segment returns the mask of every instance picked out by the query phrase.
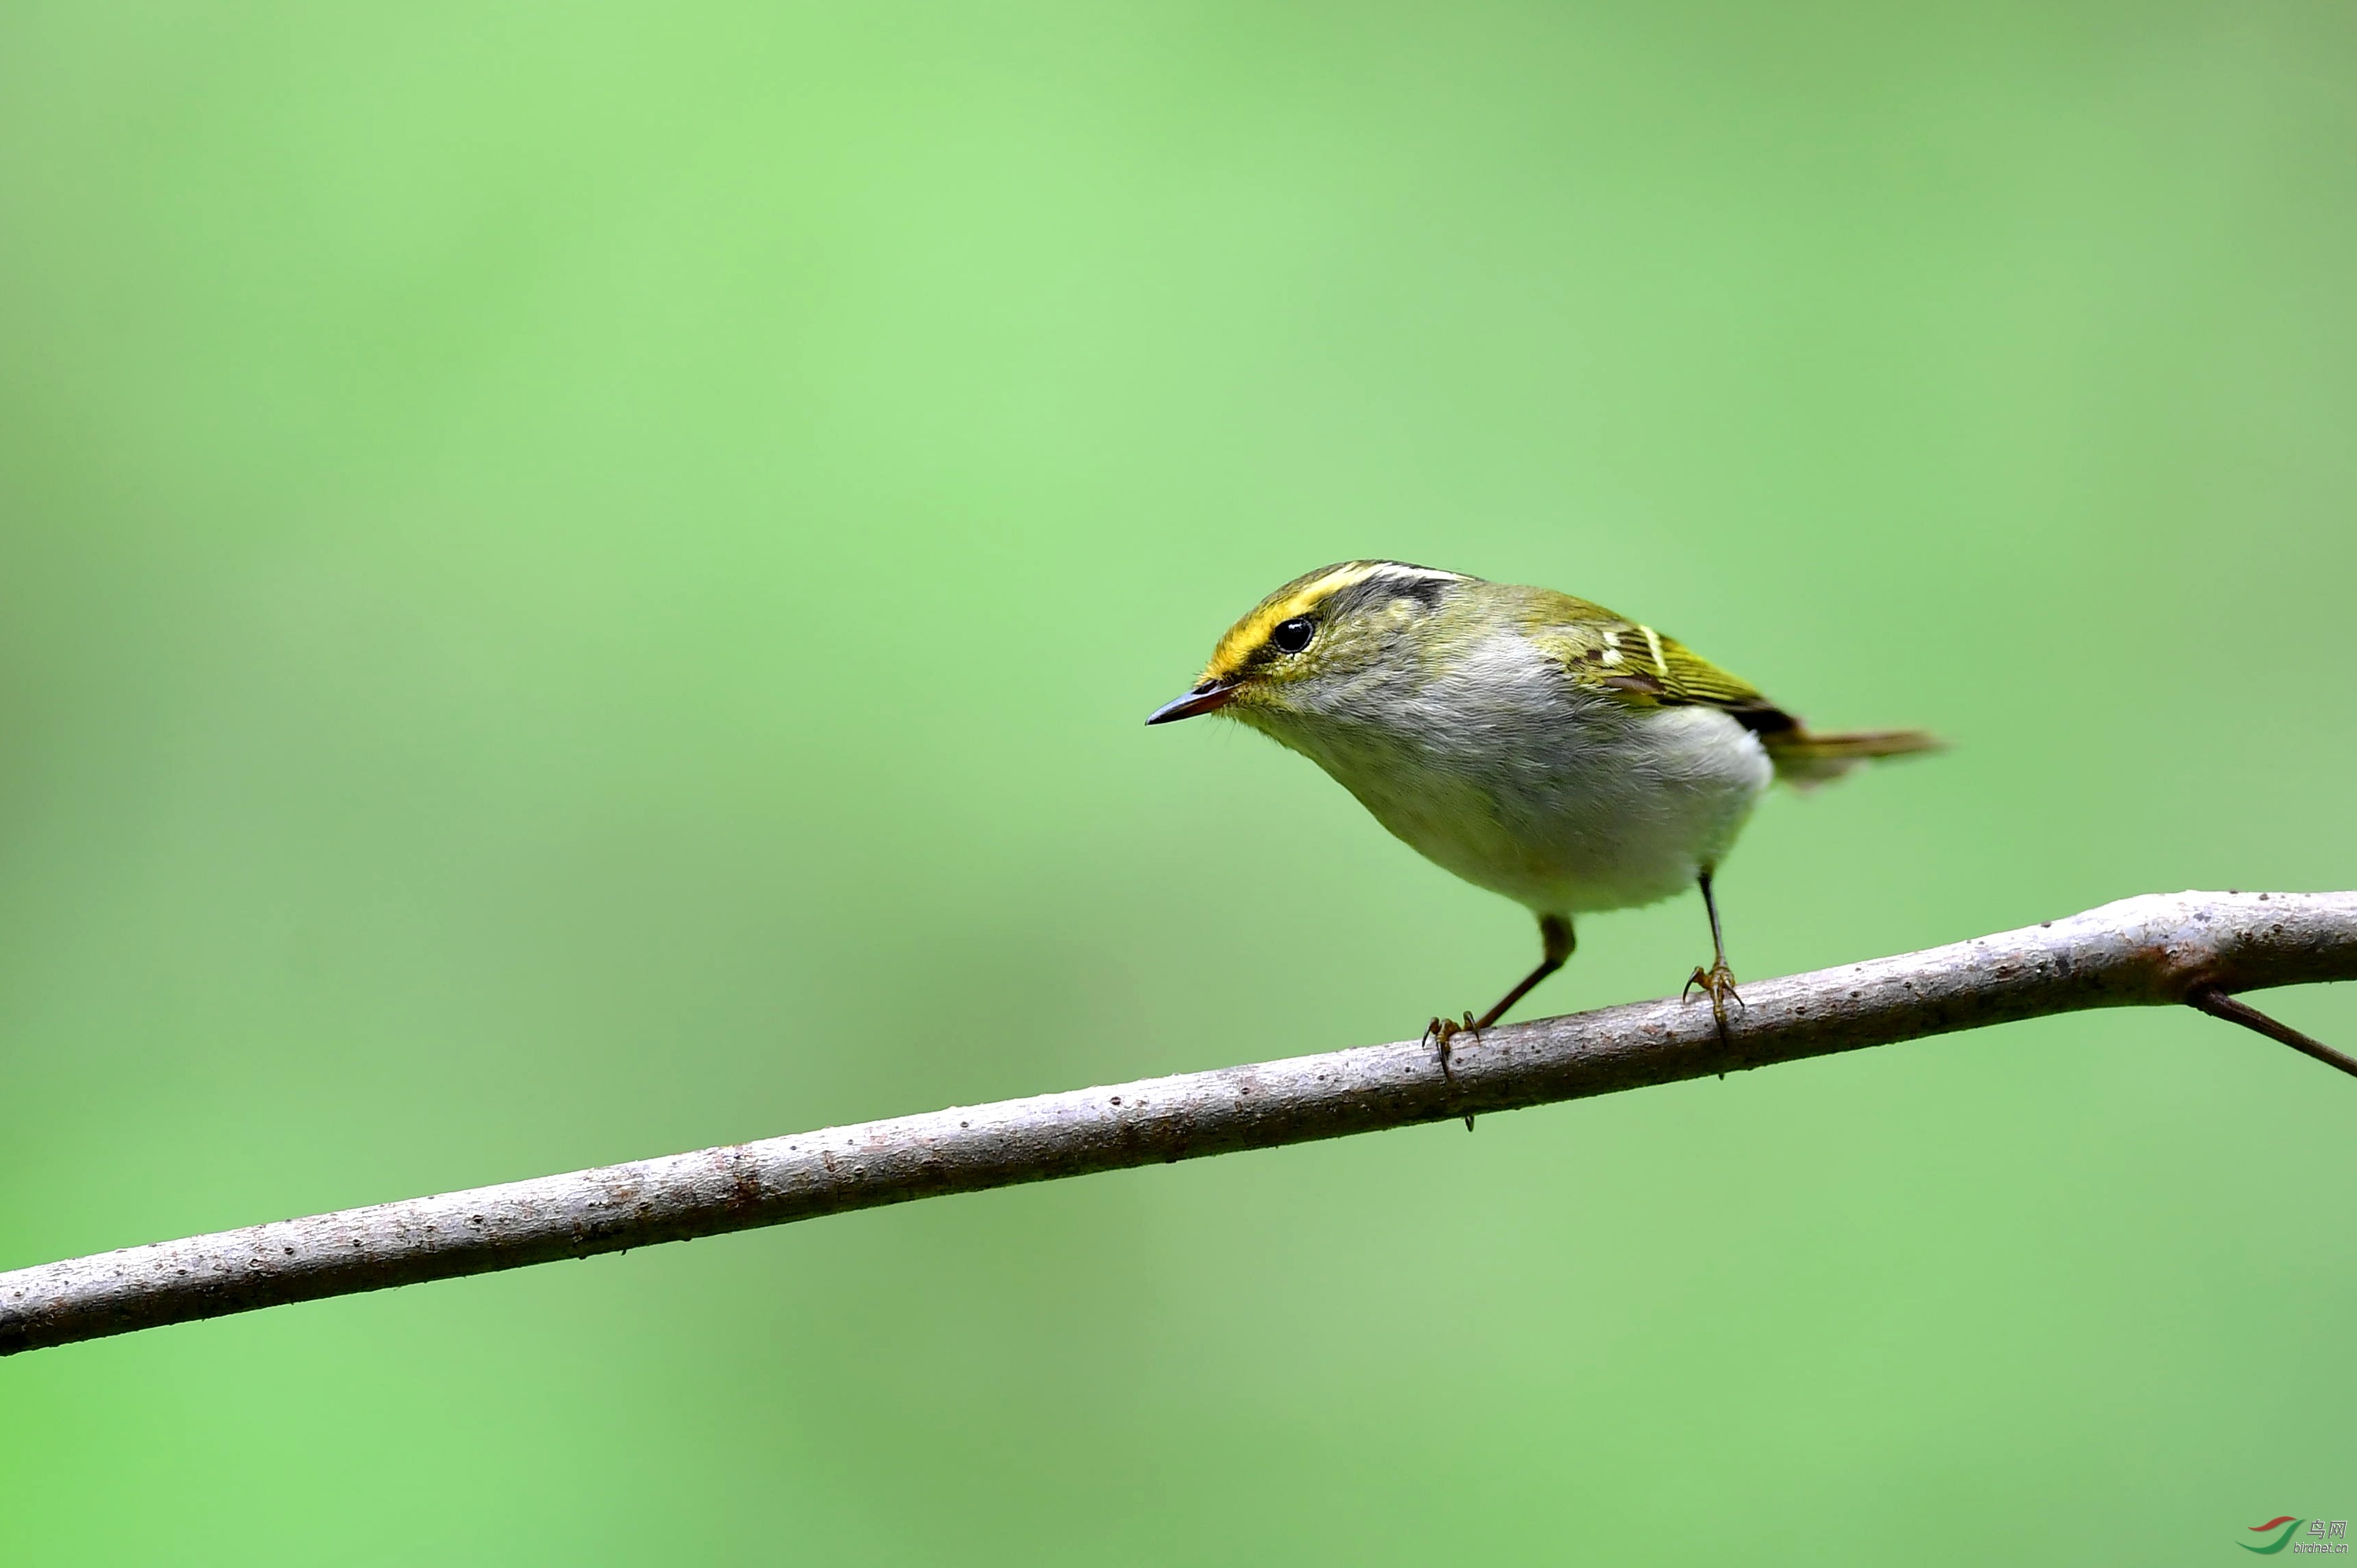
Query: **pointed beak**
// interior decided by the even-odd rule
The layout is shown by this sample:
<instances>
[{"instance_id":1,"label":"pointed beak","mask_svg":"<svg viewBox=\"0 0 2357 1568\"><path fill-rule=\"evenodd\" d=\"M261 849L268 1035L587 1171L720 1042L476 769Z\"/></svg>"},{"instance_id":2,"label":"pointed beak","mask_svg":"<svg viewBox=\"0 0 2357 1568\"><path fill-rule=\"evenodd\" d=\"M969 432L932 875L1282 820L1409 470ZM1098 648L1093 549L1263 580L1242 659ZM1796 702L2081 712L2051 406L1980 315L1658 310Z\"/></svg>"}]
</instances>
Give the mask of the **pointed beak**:
<instances>
[{"instance_id":1,"label":"pointed beak","mask_svg":"<svg viewBox=\"0 0 2357 1568\"><path fill-rule=\"evenodd\" d=\"M1229 703L1238 694L1238 683L1206 681L1186 694L1156 709L1145 722L1149 725L1169 723L1212 712Z\"/></svg>"}]
</instances>

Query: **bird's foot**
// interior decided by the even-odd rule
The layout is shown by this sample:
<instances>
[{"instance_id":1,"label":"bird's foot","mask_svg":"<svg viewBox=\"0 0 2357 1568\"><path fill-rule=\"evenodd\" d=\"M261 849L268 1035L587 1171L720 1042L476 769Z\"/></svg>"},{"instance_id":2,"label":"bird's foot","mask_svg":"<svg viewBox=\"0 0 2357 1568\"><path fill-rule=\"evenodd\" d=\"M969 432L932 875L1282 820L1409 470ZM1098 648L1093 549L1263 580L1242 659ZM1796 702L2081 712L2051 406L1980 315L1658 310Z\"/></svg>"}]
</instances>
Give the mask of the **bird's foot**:
<instances>
[{"instance_id":1,"label":"bird's foot","mask_svg":"<svg viewBox=\"0 0 2357 1568\"><path fill-rule=\"evenodd\" d=\"M1480 1040L1480 1031L1471 1012L1466 1011L1460 1021L1437 1015L1428 1024L1420 1040L1436 1045L1445 1081L1453 1089L1451 1064L1454 1040L1460 1036L1470 1036L1477 1045ZM1463 1119L1469 1133L1474 1125L1474 1117L1468 1113Z\"/></svg>"},{"instance_id":2,"label":"bird's foot","mask_svg":"<svg viewBox=\"0 0 2357 1568\"><path fill-rule=\"evenodd\" d=\"M1437 1015L1427 1024L1420 1041L1437 1046L1439 1062L1446 1077L1449 1074L1454 1042L1459 1036L1470 1036L1476 1044L1480 1043L1480 1032L1471 1013L1467 1010L1460 1021Z\"/></svg>"},{"instance_id":3,"label":"bird's foot","mask_svg":"<svg viewBox=\"0 0 2357 1568\"><path fill-rule=\"evenodd\" d=\"M1688 1001L1698 988L1710 997L1715 1022L1722 1043L1727 1043L1727 1003L1732 999L1739 1011L1749 1010L1737 990L1734 974L1722 960L1706 968L1696 966L1682 992L1682 1002Z\"/></svg>"}]
</instances>

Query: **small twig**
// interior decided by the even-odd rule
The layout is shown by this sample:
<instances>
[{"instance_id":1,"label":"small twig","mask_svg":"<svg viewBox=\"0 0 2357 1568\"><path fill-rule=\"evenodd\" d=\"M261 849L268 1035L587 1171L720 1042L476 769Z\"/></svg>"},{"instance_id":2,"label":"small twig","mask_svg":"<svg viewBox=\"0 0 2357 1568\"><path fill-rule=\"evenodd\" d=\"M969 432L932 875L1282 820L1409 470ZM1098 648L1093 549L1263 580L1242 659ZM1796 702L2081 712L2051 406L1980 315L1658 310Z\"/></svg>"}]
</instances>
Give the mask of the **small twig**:
<instances>
[{"instance_id":1,"label":"small twig","mask_svg":"<svg viewBox=\"0 0 2357 1568\"><path fill-rule=\"evenodd\" d=\"M1670 999L1491 1029L1439 1063L1426 1042L1404 1042L907 1117L274 1223L0 1273L0 1355L291 1303L707 1236L903 1201L1491 1113L2087 1008L2190 1003L2353 1073L2357 1062L2256 1013L2229 993L2357 977L2357 894L2188 894L2136 897L2072 918L1941 948L1752 984L1732 1038Z\"/></svg>"},{"instance_id":2,"label":"small twig","mask_svg":"<svg viewBox=\"0 0 2357 1568\"><path fill-rule=\"evenodd\" d=\"M2185 997L2188 1005L2216 1017L2235 1023L2309 1056L2345 1073L2357 1077L2357 1058L2340 1051L2233 997L2216 984L2206 983L2195 985Z\"/></svg>"}]
</instances>

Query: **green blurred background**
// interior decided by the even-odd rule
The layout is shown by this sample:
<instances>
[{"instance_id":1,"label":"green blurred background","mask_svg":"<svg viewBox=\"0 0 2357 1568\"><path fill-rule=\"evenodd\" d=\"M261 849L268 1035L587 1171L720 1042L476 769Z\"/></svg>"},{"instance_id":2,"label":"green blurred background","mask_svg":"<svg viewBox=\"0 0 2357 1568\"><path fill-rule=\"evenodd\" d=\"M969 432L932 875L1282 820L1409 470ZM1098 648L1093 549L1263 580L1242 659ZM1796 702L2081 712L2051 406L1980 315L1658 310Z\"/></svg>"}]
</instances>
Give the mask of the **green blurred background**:
<instances>
[{"instance_id":1,"label":"green blurred background","mask_svg":"<svg viewBox=\"0 0 2357 1568\"><path fill-rule=\"evenodd\" d=\"M1480 1005L1534 956L1526 915L1416 860L1309 766L1233 727L1142 728L1250 601L1307 567L1372 553L1574 590L1657 622L1823 724L1933 725L1956 750L1764 807L1722 880L1738 970L1762 977L2023 924L2144 890L2357 885L2351 591L2357 575L2357 17L2345 4L1459 6L147 6L12 2L0 8L0 1266L838 1122L1405 1036L1437 1009ZM2229 1562L2242 1528L2278 1514L2357 1516L2353 1086L2286 1050L2190 1014L2086 1015L1451 1126L989 1195L167 1330L0 1362L0 1558L29 1562L1523 1562L1597 1557ZM1696 901L1590 920L1543 1012L1666 993L1706 950ZM2357 992L2269 1004L2348 1046Z\"/></svg>"}]
</instances>

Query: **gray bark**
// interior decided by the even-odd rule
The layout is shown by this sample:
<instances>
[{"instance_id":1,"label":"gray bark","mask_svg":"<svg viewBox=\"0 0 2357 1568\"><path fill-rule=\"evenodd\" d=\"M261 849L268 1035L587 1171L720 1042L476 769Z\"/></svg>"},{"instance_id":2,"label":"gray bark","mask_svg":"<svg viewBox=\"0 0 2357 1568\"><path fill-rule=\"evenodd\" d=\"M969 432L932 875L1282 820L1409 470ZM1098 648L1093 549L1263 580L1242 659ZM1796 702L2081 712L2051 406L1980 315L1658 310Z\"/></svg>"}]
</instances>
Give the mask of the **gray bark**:
<instances>
[{"instance_id":1,"label":"gray bark","mask_svg":"<svg viewBox=\"0 0 2357 1568\"><path fill-rule=\"evenodd\" d=\"M0 1355L291 1303L701 1237L920 1198L1502 1112L2090 1007L2191 1003L2244 1023L2225 993L2357 977L2357 894L2188 894L2135 897L2068 918L1919 952L1747 985L1722 1040L1706 1003L1663 1000L1500 1027L1457 1042L1446 1069L1429 1043L1396 1043L903 1117L252 1227L0 1273ZM2351 1071L2357 1064L2255 1014L2276 1036Z\"/></svg>"}]
</instances>

